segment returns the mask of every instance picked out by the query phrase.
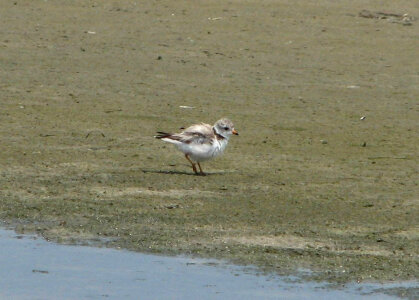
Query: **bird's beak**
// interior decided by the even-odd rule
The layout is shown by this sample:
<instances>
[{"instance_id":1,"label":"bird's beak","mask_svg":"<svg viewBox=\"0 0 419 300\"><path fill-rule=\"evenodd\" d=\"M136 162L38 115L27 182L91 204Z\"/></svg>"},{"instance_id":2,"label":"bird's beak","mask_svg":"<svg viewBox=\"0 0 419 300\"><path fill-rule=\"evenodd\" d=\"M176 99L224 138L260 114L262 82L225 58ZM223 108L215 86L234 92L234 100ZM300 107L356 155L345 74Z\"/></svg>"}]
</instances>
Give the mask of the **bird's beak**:
<instances>
[{"instance_id":1,"label":"bird's beak","mask_svg":"<svg viewBox=\"0 0 419 300\"><path fill-rule=\"evenodd\" d=\"M232 133L235 135L239 135L239 133L234 129L233 128Z\"/></svg>"}]
</instances>

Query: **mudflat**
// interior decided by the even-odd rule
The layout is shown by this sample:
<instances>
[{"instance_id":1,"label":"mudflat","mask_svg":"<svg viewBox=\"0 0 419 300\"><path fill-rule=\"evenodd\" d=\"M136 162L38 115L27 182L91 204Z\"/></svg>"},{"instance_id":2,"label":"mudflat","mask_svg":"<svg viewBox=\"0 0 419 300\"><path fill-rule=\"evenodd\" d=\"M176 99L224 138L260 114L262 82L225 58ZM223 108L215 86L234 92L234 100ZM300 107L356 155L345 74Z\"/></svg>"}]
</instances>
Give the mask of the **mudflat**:
<instances>
[{"instance_id":1,"label":"mudflat","mask_svg":"<svg viewBox=\"0 0 419 300\"><path fill-rule=\"evenodd\" d=\"M0 217L23 232L35 231L48 239L64 243L96 242L108 246L155 253L186 254L226 259L288 274L300 268L312 269L311 278L341 282L353 280L402 280L418 278L418 214L418 102L419 96L418 25L419 8L415 1L166 1L17 1L0 2ZM197 122L213 123L222 117L230 117L241 136L231 138L224 157L202 164L209 176L195 176L184 157L169 145L153 138L156 131L173 131Z\"/></svg>"}]
</instances>

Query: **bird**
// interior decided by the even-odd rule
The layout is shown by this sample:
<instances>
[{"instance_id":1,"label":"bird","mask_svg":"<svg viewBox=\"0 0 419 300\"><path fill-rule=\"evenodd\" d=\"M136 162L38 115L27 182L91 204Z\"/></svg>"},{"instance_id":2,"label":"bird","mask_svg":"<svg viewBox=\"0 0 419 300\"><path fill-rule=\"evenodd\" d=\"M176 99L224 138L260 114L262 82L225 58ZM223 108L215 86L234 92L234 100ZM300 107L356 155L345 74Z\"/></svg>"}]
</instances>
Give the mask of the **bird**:
<instances>
[{"instance_id":1,"label":"bird","mask_svg":"<svg viewBox=\"0 0 419 300\"><path fill-rule=\"evenodd\" d=\"M215 158L223 153L232 135L239 135L231 121L225 117L215 122L214 126L204 123L195 124L190 126L179 133L168 133L159 131L154 137L163 141L174 144L178 150L182 152L190 163L195 174L198 175L206 175L203 171L200 162L206 161ZM200 172L197 171L196 165L198 165Z\"/></svg>"}]
</instances>

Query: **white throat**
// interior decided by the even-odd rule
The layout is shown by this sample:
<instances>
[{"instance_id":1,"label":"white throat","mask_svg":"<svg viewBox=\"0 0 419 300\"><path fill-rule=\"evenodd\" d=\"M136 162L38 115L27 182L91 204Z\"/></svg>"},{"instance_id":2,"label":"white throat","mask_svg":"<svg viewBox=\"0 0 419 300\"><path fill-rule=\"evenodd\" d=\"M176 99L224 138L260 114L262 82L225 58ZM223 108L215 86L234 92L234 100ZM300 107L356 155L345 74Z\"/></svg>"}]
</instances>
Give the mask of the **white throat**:
<instances>
[{"instance_id":1,"label":"white throat","mask_svg":"<svg viewBox=\"0 0 419 300\"><path fill-rule=\"evenodd\" d=\"M228 141L229 137L230 136L226 136L219 132L216 126L214 126L213 129L215 134L220 136L224 139ZM219 139L220 141L223 139Z\"/></svg>"}]
</instances>

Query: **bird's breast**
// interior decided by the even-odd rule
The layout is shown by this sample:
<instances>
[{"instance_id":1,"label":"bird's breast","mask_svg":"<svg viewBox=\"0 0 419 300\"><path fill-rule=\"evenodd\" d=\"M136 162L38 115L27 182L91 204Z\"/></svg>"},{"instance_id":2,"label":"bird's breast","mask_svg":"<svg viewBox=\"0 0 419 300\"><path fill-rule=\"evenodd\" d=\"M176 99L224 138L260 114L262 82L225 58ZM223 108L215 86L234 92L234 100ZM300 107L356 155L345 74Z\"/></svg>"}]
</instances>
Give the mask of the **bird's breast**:
<instances>
[{"instance_id":1,"label":"bird's breast","mask_svg":"<svg viewBox=\"0 0 419 300\"><path fill-rule=\"evenodd\" d=\"M213 156L215 156L219 155L223 153L227 145L228 141L227 139L222 139L224 140L216 140L213 146L214 146Z\"/></svg>"}]
</instances>

